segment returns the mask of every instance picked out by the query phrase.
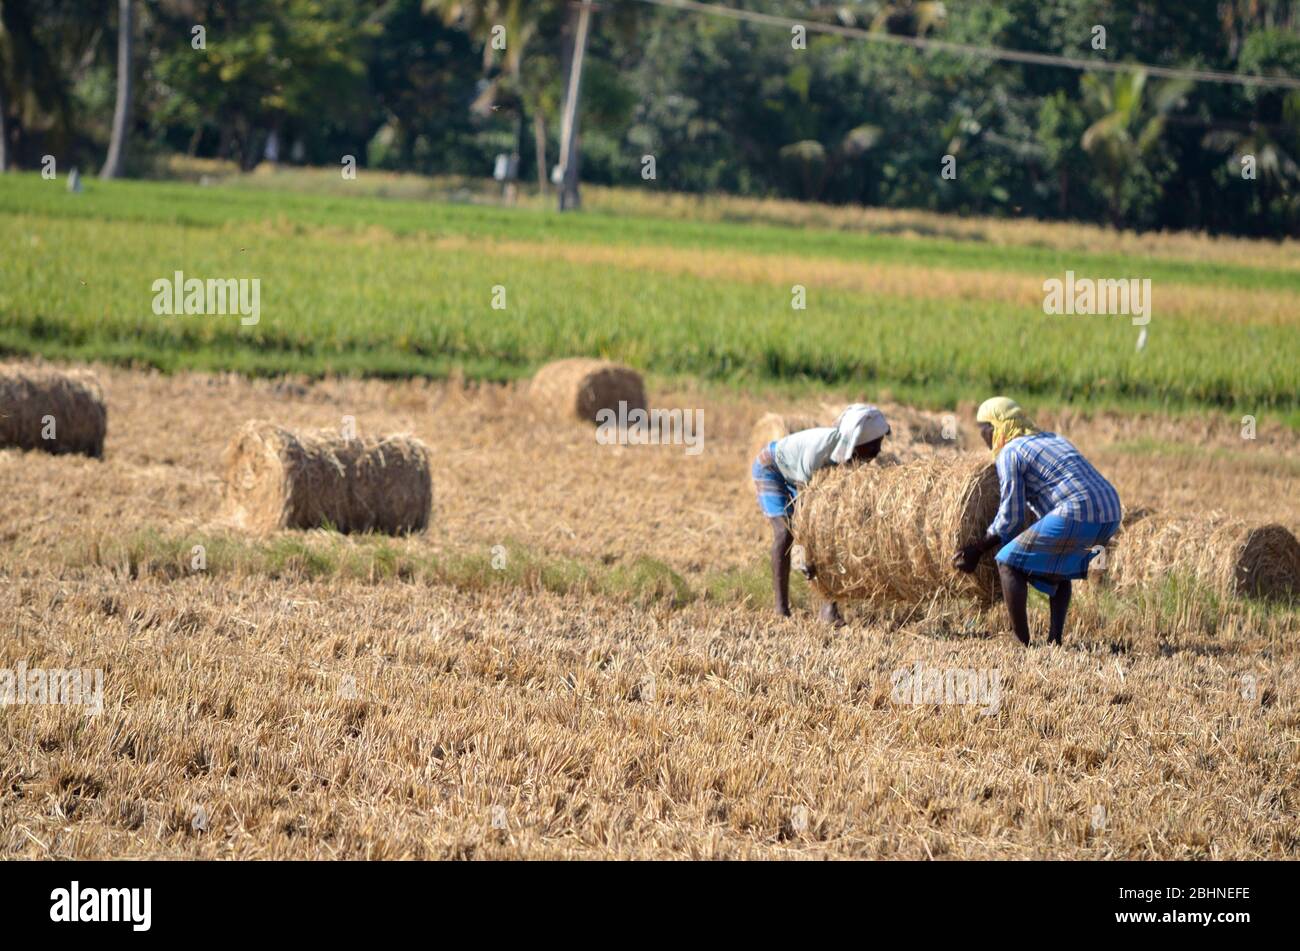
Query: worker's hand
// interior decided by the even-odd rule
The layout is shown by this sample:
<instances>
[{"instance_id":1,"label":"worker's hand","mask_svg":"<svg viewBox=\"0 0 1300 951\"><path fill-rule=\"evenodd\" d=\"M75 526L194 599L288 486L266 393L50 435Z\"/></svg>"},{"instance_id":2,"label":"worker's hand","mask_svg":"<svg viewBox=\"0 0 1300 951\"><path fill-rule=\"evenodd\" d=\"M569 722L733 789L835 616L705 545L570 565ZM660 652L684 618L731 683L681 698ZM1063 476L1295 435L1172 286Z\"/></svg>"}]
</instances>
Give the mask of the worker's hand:
<instances>
[{"instance_id":1,"label":"worker's hand","mask_svg":"<svg viewBox=\"0 0 1300 951\"><path fill-rule=\"evenodd\" d=\"M964 573L973 573L977 568L981 557L983 553L981 547L977 544L972 544L963 547L954 554L952 561L953 566Z\"/></svg>"}]
</instances>

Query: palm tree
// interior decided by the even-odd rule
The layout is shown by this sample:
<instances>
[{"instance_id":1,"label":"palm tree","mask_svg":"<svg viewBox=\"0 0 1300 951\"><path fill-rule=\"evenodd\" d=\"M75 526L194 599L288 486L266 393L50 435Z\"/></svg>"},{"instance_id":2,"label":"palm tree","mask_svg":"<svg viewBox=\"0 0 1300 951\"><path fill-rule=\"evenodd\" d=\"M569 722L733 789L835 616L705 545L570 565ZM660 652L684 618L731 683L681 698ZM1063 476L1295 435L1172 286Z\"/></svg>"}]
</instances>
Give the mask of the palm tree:
<instances>
[{"instance_id":1,"label":"palm tree","mask_svg":"<svg viewBox=\"0 0 1300 951\"><path fill-rule=\"evenodd\" d=\"M1112 223L1119 228L1123 219L1123 187L1128 176L1152 154L1163 133L1168 116L1181 105L1191 85L1185 81L1167 81L1152 85L1149 94L1146 74L1140 71L1115 74L1109 81L1092 73L1083 78L1084 108L1094 119L1081 137L1081 146L1098 164L1109 193L1109 212Z\"/></svg>"},{"instance_id":2,"label":"palm tree","mask_svg":"<svg viewBox=\"0 0 1300 951\"><path fill-rule=\"evenodd\" d=\"M514 122L512 165L517 167L522 140L525 96L521 79L525 49L537 32L542 18L553 9L554 3L547 0L425 0L425 9L436 9L448 25L458 24L473 37L484 42L483 66L485 74L490 73L496 63L497 53L502 52L501 71L491 77L472 106L475 112L485 115L504 107L513 114ZM498 51L492 48L493 28L505 27L505 51ZM539 154L538 161L544 165L544 155ZM538 175L544 181L544 168Z\"/></svg>"},{"instance_id":3,"label":"palm tree","mask_svg":"<svg viewBox=\"0 0 1300 951\"><path fill-rule=\"evenodd\" d=\"M802 140L782 147L778 154L781 162L791 174L799 180L802 200L815 201L819 199L827 183L840 167L847 163L856 161L878 144L883 133L879 126L863 124L849 131L837 146L828 149L816 140Z\"/></svg>"},{"instance_id":4,"label":"palm tree","mask_svg":"<svg viewBox=\"0 0 1300 951\"><path fill-rule=\"evenodd\" d=\"M1254 155L1256 170L1264 179L1284 188L1290 180L1300 180L1300 152L1296 149L1300 141L1300 94L1293 94L1288 100L1288 112L1295 117L1289 125L1274 126L1264 123L1251 122L1242 127L1222 127L1208 132L1201 141L1204 148L1228 153L1228 166L1234 174L1241 174L1240 158L1246 155Z\"/></svg>"},{"instance_id":5,"label":"palm tree","mask_svg":"<svg viewBox=\"0 0 1300 951\"><path fill-rule=\"evenodd\" d=\"M119 0L119 17L117 95L110 143L107 157L100 174L101 178L107 179L120 177L124 170L131 109L132 89L131 77L133 56L133 0Z\"/></svg>"}]
</instances>

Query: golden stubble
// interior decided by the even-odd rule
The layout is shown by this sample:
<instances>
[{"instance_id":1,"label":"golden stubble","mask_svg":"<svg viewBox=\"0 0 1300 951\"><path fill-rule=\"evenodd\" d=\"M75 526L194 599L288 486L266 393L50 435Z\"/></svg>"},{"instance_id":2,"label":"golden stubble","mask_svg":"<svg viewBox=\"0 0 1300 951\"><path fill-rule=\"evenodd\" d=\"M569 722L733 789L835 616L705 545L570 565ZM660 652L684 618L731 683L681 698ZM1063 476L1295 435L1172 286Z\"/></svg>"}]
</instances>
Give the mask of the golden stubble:
<instances>
[{"instance_id":1,"label":"golden stubble","mask_svg":"<svg viewBox=\"0 0 1300 951\"><path fill-rule=\"evenodd\" d=\"M208 531L220 510L220 450L244 419L265 416L291 426L332 427L351 414L361 432L411 431L433 448L436 512L429 533L400 543L462 553L514 539L539 551L610 564L654 556L693 580L710 570L762 566L770 536L744 483L750 426L765 411L818 414L821 404L874 395L838 391L800 402L651 381L651 405L704 408L706 452L691 458L678 447L597 446L589 426L532 416L522 388L366 381L249 381L236 376L144 373L96 366L110 410L105 460L0 451L0 489L7 501L0 558L0 666L97 667L105 671L105 713L91 718L72 708L12 706L0 711L0 854L10 857L473 858L507 857L1296 858L1300 708L1294 620L1141 607L1120 611L1081 591L1064 650L1023 650L1006 634L1001 614L937 606L931 614L880 618L857 612L849 629L832 633L805 613L780 621L765 605L697 601L682 608L505 588L468 591L398 580L140 574L60 560L59 551L148 526L173 534ZM1188 503L1300 525L1292 464L1300 455L1295 434L1265 422L1249 446L1227 422L1042 413L1096 459L1127 500L1165 506ZM920 669L998 672L997 709L911 702L895 693L896 675ZM1198 461L1123 448L1138 439L1170 440L1182 432L1206 453Z\"/></svg>"}]
</instances>

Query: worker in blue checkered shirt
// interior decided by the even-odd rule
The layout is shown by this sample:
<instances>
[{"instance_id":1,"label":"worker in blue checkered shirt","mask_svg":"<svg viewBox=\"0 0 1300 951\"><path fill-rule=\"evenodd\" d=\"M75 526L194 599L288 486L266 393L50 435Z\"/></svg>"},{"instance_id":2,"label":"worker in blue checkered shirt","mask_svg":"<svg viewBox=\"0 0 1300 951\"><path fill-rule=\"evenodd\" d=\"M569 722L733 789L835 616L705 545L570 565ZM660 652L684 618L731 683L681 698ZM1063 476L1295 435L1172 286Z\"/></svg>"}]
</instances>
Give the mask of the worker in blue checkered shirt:
<instances>
[{"instance_id":1,"label":"worker in blue checkered shirt","mask_svg":"<svg viewBox=\"0 0 1300 951\"><path fill-rule=\"evenodd\" d=\"M966 545L954 555L953 564L960 570L973 573L983 555L997 548L998 571L1013 630L1022 644L1030 644L1027 614L1028 587L1032 585L1050 598L1049 643L1060 644L1072 593L1072 580L1086 578L1089 562L1119 528L1122 514L1118 492L1070 442L1057 434L1038 430L1015 401L997 396L981 404L976 417L983 440L994 453L1001 489L1000 507L983 540ZM1038 519L1026 526L1026 513L1031 510Z\"/></svg>"}]
</instances>

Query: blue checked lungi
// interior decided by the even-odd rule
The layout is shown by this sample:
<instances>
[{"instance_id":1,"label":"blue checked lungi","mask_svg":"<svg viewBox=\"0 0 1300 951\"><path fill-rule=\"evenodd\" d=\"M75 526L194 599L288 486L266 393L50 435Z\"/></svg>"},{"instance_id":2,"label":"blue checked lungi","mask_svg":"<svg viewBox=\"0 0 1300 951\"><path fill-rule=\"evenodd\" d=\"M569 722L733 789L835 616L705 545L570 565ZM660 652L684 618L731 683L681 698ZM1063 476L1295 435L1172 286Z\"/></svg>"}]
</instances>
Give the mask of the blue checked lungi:
<instances>
[{"instance_id":1,"label":"blue checked lungi","mask_svg":"<svg viewBox=\"0 0 1300 951\"><path fill-rule=\"evenodd\" d=\"M781 473L775 462L774 451L775 441L772 441L758 453L751 466L751 473L755 486L759 506L765 516L770 518L791 515L797 490Z\"/></svg>"},{"instance_id":2,"label":"blue checked lungi","mask_svg":"<svg viewBox=\"0 0 1300 951\"><path fill-rule=\"evenodd\" d=\"M1019 569L1027 574L1032 585L1049 596L1055 594L1058 580L1086 578L1088 565L1095 555L1094 548L1105 544L1120 527L1120 522L1092 522L1068 519L1058 515L1048 514L1027 528L1000 549L996 557L997 562Z\"/></svg>"}]
</instances>

